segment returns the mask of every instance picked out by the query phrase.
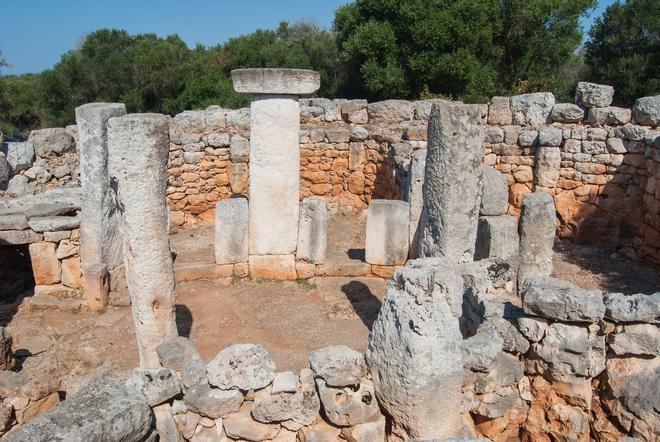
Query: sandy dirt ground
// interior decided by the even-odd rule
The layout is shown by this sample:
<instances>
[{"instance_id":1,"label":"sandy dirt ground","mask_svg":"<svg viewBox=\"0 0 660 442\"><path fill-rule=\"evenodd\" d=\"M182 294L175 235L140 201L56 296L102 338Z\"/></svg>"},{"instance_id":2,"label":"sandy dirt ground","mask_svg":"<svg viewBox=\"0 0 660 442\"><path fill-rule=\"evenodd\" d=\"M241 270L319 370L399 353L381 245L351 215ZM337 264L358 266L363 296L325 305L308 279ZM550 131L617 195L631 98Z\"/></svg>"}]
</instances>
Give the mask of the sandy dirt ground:
<instances>
[{"instance_id":1,"label":"sandy dirt ground","mask_svg":"<svg viewBox=\"0 0 660 442\"><path fill-rule=\"evenodd\" d=\"M176 319L180 334L191 338L205 358L210 358L221 349L233 343L260 343L266 348L276 363L278 370L295 370L306 366L309 351L326 345L344 344L357 350L364 350L370 327L376 317L386 290L386 281L378 278L314 278L306 281L276 282L272 281L208 280L185 282L177 285ZM26 300L0 307L0 322L8 326L19 361L30 355L37 355L52 349L71 379L104 364L116 366L120 373L137 366L138 362L130 307L112 307L102 314L88 312L70 313L58 311L29 311ZM660 272L626 256L590 247L559 243L555 256L555 275L585 287L597 287L606 291L639 292L650 293L660 290ZM363 241L364 218L358 220L340 219L334 221L330 228L329 260L363 259ZM211 261L213 228L203 227L194 231L181 231L172 235L172 247L178 262L194 260Z\"/></svg>"}]
</instances>

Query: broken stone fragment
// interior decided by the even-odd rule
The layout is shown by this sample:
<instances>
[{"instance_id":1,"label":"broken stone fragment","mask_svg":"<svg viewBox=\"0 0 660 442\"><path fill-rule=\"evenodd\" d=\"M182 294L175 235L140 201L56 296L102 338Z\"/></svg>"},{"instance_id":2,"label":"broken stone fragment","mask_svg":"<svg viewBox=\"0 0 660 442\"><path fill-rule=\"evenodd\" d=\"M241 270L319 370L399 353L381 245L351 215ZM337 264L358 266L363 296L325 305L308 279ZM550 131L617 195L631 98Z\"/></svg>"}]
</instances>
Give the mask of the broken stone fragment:
<instances>
[{"instance_id":1,"label":"broken stone fragment","mask_svg":"<svg viewBox=\"0 0 660 442\"><path fill-rule=\"evenodd\" d=\"M275 394L270 386L256 392L251 413L253 418L260 422L266 423L287 422L289 428L301 427L313 423L319 413L320 403L314 385L313 376L306 376L303 374L300 387L295 390L294 393L279 393Z\"/></svg>"},{"instance_id":2,"label":"broken stone fragment","mask_svg":"<svg viewBox=\"0 0 660 442\"><path fill-rule=\"evenodd\" d=\"M161 365L177 372L181 372L184 366L194 359L201 360L201 356L192 342L188 338L181 336L177 336L166 341L159 345L156 349L159 361Z\"/></svg>"},{"instance_id":3,"label":"broken stone fragment","mask_svg":"<svg viewBox=\"0 0 660 442\"><path fill-rule=\"evenodd\" d=\"M309 356L309 360L310 366L316 375L324 379L327 385L334 387L342 387L352 385L358 385L361 379L366 373L366 365L362 354L345 346L342 345L338 346L331 346L312 351Z\"/></svg>"},{"instance_id":4,"label":"broken stone fragment","mask_svg":"<svg viewBox=\"0 0 660 442\"><path fill-rule=\"evenodd\" d=\"M250 411L250 403L246 403L237 412L230 414L223 419L223 425L227 436L233 439L239 439L257 442L265 440L270 440L275 438L282 427L278 424L270 424L258 422L252 419Z\"/></svg>"},{"instance_id":5,"label":"broken stone fragment","mask_svg":"<svg viewBox=\"0 0 660 442\"><path fill-rule=\"evenodd\" d=\"M295 393L297 389L298 385L298 376L294 373L290 371L285 372L277 373L273 381L272 388L272 394L287 393Z\"/></svg>"},{"instance_id":6,"label":"broken stone fragment","mask_svg":"<svg viewBox=\"0 0 660 442\"><path fill-rule=\"evenodd\" d=\"M623 332L610 334L608 338L609 347L615 354L620 355L660 356L660 331L656 325L652 324L631 324L623 326Z\"/></svg>"},{"instance_id":7,"label":"broken stone fragment","mask_svg":"<svg viewBox=\"0 0 660 442\"><path fill-rule=\"evenodd\" d=\"M493 317L486 320L480 325L477 331L487 330L492 329L496 331L499 336L503 339L503 343L502 347L504 351L516 354L525 354L529 348L529 342L525 338L509 320L499 317Z\"/></svg>"},{"instance_id":8,"label":"broken stone fragment","mask_svg":"<svg viewBox=\"0 0 660 442\"><path fill-rule=\"evenodd\" d=\"M224 390L212 387L207 382L203 382L193 386L186 391L184 397L184 401L190 410L194 411L204 416L214 419L223 417L229 414L238 411L244 400L243 394L238 390Z\"/></svg>"},{"instance_id":9,"label":"broken stone fragment","mask_svg":"<svg viewBox=\"0 0 660 442\"><path fill-rule=\"evenodd\" d=\"M502 347L504 342L500 335L493 329L486 329L463 341L462 351L463 361L466 368L475 371L487 372L494 362L498 354L502 351Z\"/></svg>"},{"instance_id":10,"label":"broken stone fragment","mask_svg":"<svg viewBox=\"0 0 660 442\"><path fill-rule=\"evenodd\" d=\"M371 421L381 414L375 396L373 382L366 380L362 380L358 386L353 386L338 388L328 386L322 378L317 378L316 383L325 416L333 424L341 427L346 426L351 426Z\"/></svg>"},{"instance_id":11,"label":"broken stone fragment","mask_svg":"<svg viewBox=\"0 0 660 442\"><path fill-rule=\"evenodd\" d=\"M3 325L0 329L0 370L12 370L13 364L12 337Z\"/></svg>"},{"instance_id":12,"label":"broken stone fragment","mask_svg":"<svg viewBox=\"0 0 660 442\"><path fill-rule=\"evenodd\" d=\"M150 406L155 406L167 401L180 393L179 381L173 371L168 368L141 368L135 369L132 375L126 382L126 386L134 389L144 394L148 401Z\"/></svg>"},{"instance_id":13,"label":"broken stone fragment","mask_svg":"<svg viewBox=\"0 0 660 442\"><path fill-rule=\"evenodd\" d=\"M260 345L250 344L235 344L220 351L206 366L209 381L211 385L225 389L238 388L245 391L263 388L270 384L275 376L275 365L264 348Z\"/></svg>"},{"instance_id":14,"label":"broken stone fragment","mask_svg":"<svg viewBox=\"0 0 660 442\"><path fill-rule=\"evenodd\" d=\"M541 192L535 192L526 196L523 201L519 223L520 241L520 260L518 272L518 288L521 289L526 279L533 276L549 276L552 271L553 247L554 243L556 215L554 202L551 195Z\"/></svg>"},{"instance_id":15,"label":"broken stone fragment","mask_svg":"<svg viewBox=\"0 0 660 442\"><path fill-rule=\"evenodd\" d=\"M533 277L525 281L522 294L523 298L523 309L528 314L554 320L594 323L602 319L605 313L605 307L600 289L584 289L569 282L549 277Z\"/></svg>"},{"instance_id":16,"label":"broken stone fragment","mask_svg":"<svg viewBox=\"0 0 660 442\"><path fill-rule=\"evenodd\" d=\"M556 103L551 112L551 117L554 122L565 123L579 123L584 117L584 110L576 104L568 103Z\"/></svg>"},{"instance_id":17,"label":"broken stone fragment","mask_svg":"<svg viewBox=\"0 0 660 442\"><path fill-rule=\"evenodd\" d=\"M517 321L518 326L518 330L528 339L533 342L539 342L543 337L548 327L548 321L542 318L524 317L520 317Z\"/></svg>"},{"instance_id":18,"label":"broken stone fragment","mask_svg":"<svg viewBox=\"0 0 660 442\"><path fill-rule=\"evenodd\" d=\"M608 85L604 85L586 82L579 82L576 88L575 99L576 104L587 108L598 107L607 107L612 103L614 92L614 88Z\"/></svg>"},{"instance_id":19,"label":"broken stone fragment","mask_svg":"<svg viewBox=\"0 0 660 442\"><path fill-rule=\"evenodd\" d=\"M615 322L644 322L653 323L660 322L660 292L648 295L640 293L631 295L625 295L622 293L610 293L605 295L604 299L605 307L605 317Z\"/></svg>"},{"instance_id":20,"label":"broken stone fragment","mask_svg":"<svg viewBox=\"0 0 660 442\"><path fill-rule=\"evenodd\" d=\"M660 95L652 96L639 98L636 100L633 108L633 117L636 124L654 127L660 125Z\"/></svg>"},{"instance_id":21,"label":"broken stone fragment","mask_svg":"<svg viewBox=\"0 0 660 442\"><path fill-rule=\"evenodd\" d=\"M483 166L483 190L480 203L480 215L485 216L503 215L506 211L508 204L508 188L505 176L500 172L489 166Z\"/></svg>"},{"instance_id":22,"label":"broken stone fragment","mask_svg":"<svg viewBox=\"0 0 660 442\"><path fill-rule=\"evenodd\" d=\"M513 118L513 123L525 126L539 126L550 122L550 114L555 104L555 99L553 93L543 93L539 92L514 96L511 97L511 107Z\"/></svg>"}]
</instances>

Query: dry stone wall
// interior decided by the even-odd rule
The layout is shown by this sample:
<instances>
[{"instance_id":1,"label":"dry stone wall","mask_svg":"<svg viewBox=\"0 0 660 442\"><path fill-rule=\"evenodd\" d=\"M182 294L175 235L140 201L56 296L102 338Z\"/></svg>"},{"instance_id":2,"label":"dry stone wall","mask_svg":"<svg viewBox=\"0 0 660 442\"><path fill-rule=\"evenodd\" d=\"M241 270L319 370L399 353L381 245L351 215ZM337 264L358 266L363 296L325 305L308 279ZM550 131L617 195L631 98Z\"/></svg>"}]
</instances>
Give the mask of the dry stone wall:
<instances>
[{"instance_id":1,"label":"dry stone wall","mask_svg":"<svg viewBox=\"0 0 660 442\"><path fill-rule=\"evenodd\" d=\"M524 195L538 190L552 194L558 211L558 236L584 242L623 246L630 254L634 250L647 261L660 264L660 147L659 130L660 96L639 98L632 110L610 106L613 90L605 86L581 83L576 94L576 103L556 103L551 93L539 93L510 97L493 97L488 105L482 105L482 115L486 116L485 162L505 175L509 189L507 213L518 217ZM364 209L373 198L411 200L410 181L419 181L410 167L426 148L428 118L435 100L416 101L392 100L373 103L362 100L301 99L300 162L300 199L310 196L323 197L331 211L352 212ZM183 112L171 119L167 198L174 226L189 226L199 219L213 220L215 202L236 195L248 196L250 113L248 108L233 110L212 106L205 110ZM77 185L76 126L34 131L27 143L4 143L0 158L0 182L4 183L3 197L36 192L52 187Z\"/></svg>"}]
</instances>

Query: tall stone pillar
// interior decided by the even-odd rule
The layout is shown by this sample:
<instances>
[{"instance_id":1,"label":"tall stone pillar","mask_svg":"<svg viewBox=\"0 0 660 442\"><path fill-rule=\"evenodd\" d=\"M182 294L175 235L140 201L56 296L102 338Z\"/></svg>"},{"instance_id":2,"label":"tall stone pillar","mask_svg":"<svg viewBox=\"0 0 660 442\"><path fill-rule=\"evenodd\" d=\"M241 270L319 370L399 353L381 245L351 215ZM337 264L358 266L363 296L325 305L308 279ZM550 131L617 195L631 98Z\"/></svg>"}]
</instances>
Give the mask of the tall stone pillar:
<instances>
[{"instance_id":1,"label":"tall stone pillar","mask_svg":"<svg viewBox=\"0 0 660 442\"><path fill-rule=\"evenodd\" d=\"M123 239L123 252L128 290L131 299L141 366L148 368L160 366L155 348L163 342L178 335L175 320L174 274L168 234L168 209L166 203L167 164L169 151L169 117L158 114L130 114L126 116L111 118L108 124L109 175L119 216L120 231Z\"/></svg>"},{"instance_id":2,"label":"tall stone pillar","mask_svg":"<svg viewBox=\"0 0 660 442\"><path fill-rule=\"evenodd\" d=\"M110 196L108 169L107 124L108 118L126 115L125 105L121 103L89 103L76 108L75 112L80 138L80 178L83 195L81 209L80 242L81 267L83 279L83 292L91 310L102 310L107 302L107 285L97 283L100 276L103 280L108 275L99 275L99 269L111 270L121 264L121 241L118 234L115 208Z\"/></svg>"},{"instance_id":3,"label":"tall stone pillar","mask_svg":"<svg viewBox=\"0 0 660 442\"><path fill-rule=\"evenodd\" d=\"M520 261L518 272L518 291L520 292L526 279L537 276L550 276L553 268L553 250L556 227L556 211L552 195L537 191L526 196L522 203L521 212L519 221L520 247L519 257Z\"/></svg>"},{"instance_id":4,"label":"tall stone pillar","mask_svg":"<svg viewBox=\"0 0 660 442\"><path fill-rule=\"evenodd\" d=\"M299 190L300 186L299 171L300 157L299 138L300 120L298 96L315 92L320 84L319 72L293 69L239 69L231 72L235 91L252 94L249 175L249 255L293 255L296 249L299 219ZM274 256L273 263L292 261Z\"/></svg>"},{"instance_id":5,"label":"tall stone pillar","mask_svg":"<svg viewBox=\"0 0 660 442\"><path fill-rule=\"evenodd\" d=\"M423 185L424 207L422 215L422 228L419 240L419 253L421 257L444 256L455 262L473 261L477 230L481 195L484 151L483 140L483 123L485 112L482 105L469 105L458 103L441 103L433 106L428 127L428 144L425 169L425 180Z\"/></svg>"}]
</instances>

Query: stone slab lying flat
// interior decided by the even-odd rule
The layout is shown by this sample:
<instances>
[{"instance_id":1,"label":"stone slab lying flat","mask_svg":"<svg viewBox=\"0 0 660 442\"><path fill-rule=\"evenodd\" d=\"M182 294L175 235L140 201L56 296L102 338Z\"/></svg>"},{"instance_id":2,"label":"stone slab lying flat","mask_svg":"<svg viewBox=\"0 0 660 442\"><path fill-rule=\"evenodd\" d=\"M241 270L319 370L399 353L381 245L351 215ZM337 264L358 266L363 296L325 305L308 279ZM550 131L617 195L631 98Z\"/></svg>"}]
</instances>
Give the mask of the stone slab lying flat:
<instances>
[{"instance_id":1,"label":"stone slab lying flat","mask_svg":"<svg viewBox=\"0 0 660 442\"><path fill-rule=\"evenodd\" d=\"M27 195L11 199L7 199L0 201L0 215L21 214L29 214L28 218L31 216L46 216L53 215L53 210L59 206L60 212L54 214L59 214L66 213L80 209L82 201L82 191L80 187L73 187L69 188L56 188L34 195ZM38 209L39 205L43 205L44 210ZM65 212L60 211L66 209ZM46 212L43 211L47 208Z\"/></svg>"},{"instance_id":2,"label":"stone slab lying flat","mask_svg":"<svg viewBox=\"0 0 660 442\"><path fill-rule=\"evenodd\" d=\"M233 265L231 264L218 265L213 262L194 262L190 263L178 263L173 266L176 282L188 281L204 279L211 279L231 277L233 274Z\"/></svg>"},{"instance_id":3,"label":"stone slab lying flat","mask_svg":"<svg viewBox=\"0 0 660 442\"><path fill-rule=\"evenodd\" d=\"M50 411L22 426L5 438L9 441L26 441L41 442L58 440L65 441L87 441L102 440L143 441L151 429L153 416L145 397L137 391L131 390L112 380L104 380L85 388L72 398L63 402Z\"/></svg>"},{"instance_id":4,"label":"stone slab lying flat","mask_svg":"<svg viewBox=\"0 0 660 442\"><path fill-rule=\"evenodd\" d=\"M4 215L0 216L0 230L23 230L28 229L28 225L27 218L23 215L17 214L15 215Z\"/></svg>"},{"instance_id":5,"label":"stone slab lying flat","mask_svg":"<svg viewBox=\"0 0 660 442\"><path fill-rule=\"evenodd\" d=\"M80 215L74 216L56 216L34 217L29 220L28 224L31 229L37 232L45 232L69 230L75 229L80 226Z\"/></svg>"},{"instance_id":6,"label":"stone slab lying flat","mask_svg":"<svg viewBox=\"0 0 660 442\"><path fill-rule=\"evenodd\" d=\"M316 71L300 69L262 68L264 69L235 69L231 73L234 89L238 92L256 94L274 94L295 95L310 94L316 91L320 86L320 74Z\"/></svg>"},{"instance_id":7,"label":"stone slab lying flat","mask_svg":"<svg viewBox=\"0 0 660 442\"><path fill-rule=\"evenodd\" d=\"M8 230L4 231L0 231L0 245L10 245L29 244L39 242L43 240L43 235L35 232L31 230Z\"/></svg>"}]
</instances>

